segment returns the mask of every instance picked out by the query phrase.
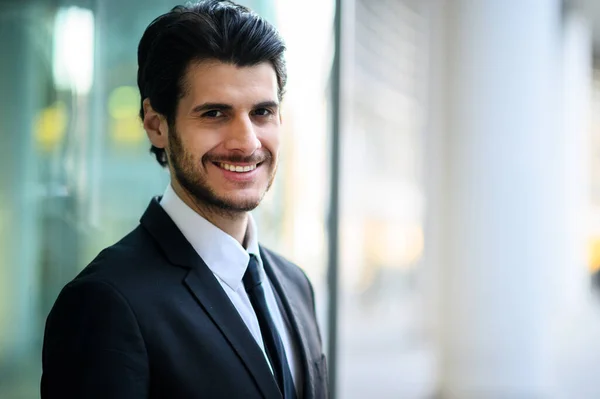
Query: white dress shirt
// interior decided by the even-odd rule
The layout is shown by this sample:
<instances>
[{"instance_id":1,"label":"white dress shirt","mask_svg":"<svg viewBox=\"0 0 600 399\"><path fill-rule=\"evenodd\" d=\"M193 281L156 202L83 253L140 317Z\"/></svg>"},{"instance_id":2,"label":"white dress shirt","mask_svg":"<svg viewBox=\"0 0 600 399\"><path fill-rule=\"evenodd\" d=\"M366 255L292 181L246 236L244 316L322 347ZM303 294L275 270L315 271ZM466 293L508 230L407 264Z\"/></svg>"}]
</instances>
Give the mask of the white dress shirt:
<instances>
[{"instance_id":1,"label":"white dress shirt","mask_svg":"<svg viewBox=\"0 0 600 399\"><path fill-rule=\"evenodd\" d=\"M282 341L296 389L300 395L301 382L300 377L301 367L299 361L298 349L292 339L292 330L287 320L283 318L276 299L270 282L265 272L259 250L256 224L249 213L248 218L248 225L246 235L247 248L243 247L237 240L208 221L193 210L182 201L169 184L160 202L163 208L214 275L238 312L261 349L268 363L268 359L263 342L259 324L254 310L244 287L242 279L250 259L250 254L256 256L266 298L267 305Z\"/></svg>"}]
</instances>

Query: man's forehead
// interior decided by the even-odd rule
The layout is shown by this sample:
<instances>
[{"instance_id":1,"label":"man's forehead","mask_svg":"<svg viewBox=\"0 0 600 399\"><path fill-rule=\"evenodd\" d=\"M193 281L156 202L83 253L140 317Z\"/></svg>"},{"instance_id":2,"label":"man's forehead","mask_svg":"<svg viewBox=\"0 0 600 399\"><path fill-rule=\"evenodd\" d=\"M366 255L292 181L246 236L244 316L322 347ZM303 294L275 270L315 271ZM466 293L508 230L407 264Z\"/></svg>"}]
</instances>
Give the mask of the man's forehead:
<instances>
[{"instance_id":1,"label":"man's forehead","mask_svg":"<svg viewBox=\"0 0 600 399\"><path fill-rule=\"evenodd\" d=\"M187 93L193 97L217 96L241 96L250 97L259 96L263 101L265 96L275 96L267 100L276 100L277 92L277 76L271 63L265 62L251 66L240 66L230 63L211 60L192 63L188 68L184 81Z\"/></svg>"}]
</instances>

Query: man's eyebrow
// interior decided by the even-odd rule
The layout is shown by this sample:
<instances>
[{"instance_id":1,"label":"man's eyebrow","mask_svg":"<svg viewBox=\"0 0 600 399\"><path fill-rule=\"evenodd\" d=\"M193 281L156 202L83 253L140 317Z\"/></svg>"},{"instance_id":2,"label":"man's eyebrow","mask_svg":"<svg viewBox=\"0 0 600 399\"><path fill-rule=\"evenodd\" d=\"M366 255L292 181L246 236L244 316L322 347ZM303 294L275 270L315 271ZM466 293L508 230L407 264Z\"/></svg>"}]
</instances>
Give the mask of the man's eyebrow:
<instances>
[{"instance_id":1,"label":"man's eyebrow","mask_svg":"<svg viewBox=\"0 0 600 399\"><path fill-rule=\"evenodd\" d=\"M223 111L227 111L232 109L234 108L230 105L221 103L204 103L194 107L192 110L192 113L201 113L207 111L214 110Z\"/></svg>"},{"instance_id":2,"label":"man's eyebrow","mask_svg":"<svg viewBox=\"0 0 600 399\"><path fill-rule=\"evenodd\" d=\"M279 103L275 101L269 100L271 101L264 101L257 104L255 104L253 108L277 108L279 107Z\"/></svg>"},{"instance_id":3,"label":"man's eyebrow","mask_svg":"<svg viewBox=\"0 0 600 399\"><path fill-rule=\"evenodd\" d=\"M233 109L232 105L221 103L212 103L208 102L196 106L191 110L192 114L195 114L213 110L224 111L229 111ZM254 109L263 108L278 108L280 104L276 101L269 100L267 101L259 102L253 106Z\"/></svg>"}]
</instances>

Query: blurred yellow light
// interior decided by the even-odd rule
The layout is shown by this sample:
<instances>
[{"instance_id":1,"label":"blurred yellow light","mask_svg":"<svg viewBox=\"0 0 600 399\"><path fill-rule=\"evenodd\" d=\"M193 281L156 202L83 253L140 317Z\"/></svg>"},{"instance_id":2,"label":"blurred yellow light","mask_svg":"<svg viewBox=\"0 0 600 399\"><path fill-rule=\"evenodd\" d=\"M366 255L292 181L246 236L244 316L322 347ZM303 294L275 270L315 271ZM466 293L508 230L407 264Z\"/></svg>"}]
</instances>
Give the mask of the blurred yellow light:
<instances>
[{"instance_id":1,"label":"blurred yellow light","mask_svg":"<svg viewBox=\"0 0 600 399\"><path fill-rule=\"evenodd\" d=\"M120 145L134 145L140 143L144 139L145 135L141 122L137 117L128 117L130 118L125 118L113 120L111 127L111 136L116 143Z\"/></svg>"},{"instance_id":2,"label":"blurred yellow light","mask_svg":"<svg viewBox=\"0 0 600 399\"><path fill-rule=\"evenodd\" d=\"M108 110L111 117L115 119L124 119L133 116L137 117L140 104L139 96L137 89L132 86L121 86L114 89L109 96L108 103Z\"/></svg>"},{"instance_id":3,"label":"blurred yellow light","mask_svg":"<svg viewBox=\"0 0 600 399\"><path fill-rule=\"evenodd\" d=\"M134 86L121 86L114 89L109 96L108 101L108 110L112 119L111 124L111 138L119 145L136 145L143 141L145 134L141 122L138 117L138 112L140 103L138 91Z\"/></svg>"},{"instance_id":4,"label":"blurred yellow light","mask_svg":"<svg viewBox=\"0 0 600 399\"><path fill-rule=\"evenodd\" d=\"M411 267L421 258L424 250L424 235L422 227L418 224L399 224L382 220L367 220L365 224L365 244L367 259L367 263L379 265L382 267L403 269Z\"/></svg>"},{"instance_id":5,"label":"blurred yellow light","mask_svg":"<svg viewBox=\"0 0 600 399\"><path fill-rule=\"evenodd\" d=\"M56 103L40 111L36 119L34 129L36 142L39 147L45 151L51 151L58 145L65 135L68 121L68 113L66 105L62 102L56 102Z\"/></svg>"},{"instance_id":6,"label":"blurred yellow light","mask_svg":"<svg viewBox=\"0 0 600 399\"><path fill-rule=\"evenodd\" d=\"M591 272L596 272L594 271L600 270L600 237L594 237L590 240L589 251L589 267Z\"/></svg>"}]
</instances>

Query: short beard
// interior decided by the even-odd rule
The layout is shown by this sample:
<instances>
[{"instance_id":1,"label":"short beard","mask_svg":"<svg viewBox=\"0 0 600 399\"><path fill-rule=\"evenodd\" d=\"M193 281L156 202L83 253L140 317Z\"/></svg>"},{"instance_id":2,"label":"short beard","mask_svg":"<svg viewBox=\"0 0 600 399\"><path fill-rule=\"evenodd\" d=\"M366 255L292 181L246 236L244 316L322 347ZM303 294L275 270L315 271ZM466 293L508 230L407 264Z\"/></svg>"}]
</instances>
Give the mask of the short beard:
<instances>
[{"instance_id":1,"label":"short beard","mask_svg":"<svg viewBox=\"0 0 600 399\"><path fill-rule=\"evenodd\" d=\"M184 149L180 138L174 126L169 126L170 135L169 140L169 145L167 149L169 164L178 182L188 193L196 206L202 210L208 211L231 219L238 217L241 214L254 210L260 203L272 184L276 173L277 166L275 165L268 182L266 189L258 199L241 202L220 197L209 186L206 178L195 171L196 164L193 156ZM228 161L232 163L241 162L254 163L253 157L234 156L230 156L225 159L218 160L223 162ZM273 157L269 152L263 160L261 157L261 162L270 167L273 162ZM202 167L209 162L215 162L216 160L211 160L209 155L205 154L201 160Z\"/></svg>"}]
</instances>

